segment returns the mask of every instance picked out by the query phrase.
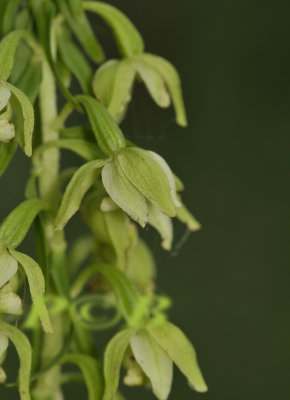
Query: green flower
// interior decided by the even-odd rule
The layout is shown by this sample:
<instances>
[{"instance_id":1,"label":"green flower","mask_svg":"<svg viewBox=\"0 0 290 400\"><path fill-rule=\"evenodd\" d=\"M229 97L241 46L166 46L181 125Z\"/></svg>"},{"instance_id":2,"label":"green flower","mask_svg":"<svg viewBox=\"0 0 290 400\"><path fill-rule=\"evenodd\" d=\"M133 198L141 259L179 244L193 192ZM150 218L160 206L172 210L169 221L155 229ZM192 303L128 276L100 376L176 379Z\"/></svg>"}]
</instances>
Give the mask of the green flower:
<instances>
[{"instance_id":1,"label":"green flower","mask_svg":"<svg viewBox=\"0 0 290 400\"><path fill-rule=\"evenodd\" d=\"M171 217L176 216L175 205L175 199L167 169L157 161L154 153L135 147L130 147L121 151L113 157L111 162L106 164L102 170L102 178L104 186L106 190L114 202L132 218L144 227L148 221L149 208L151 203L159 209L162 213Z\"/></svg>"},{"instance_id":2,"label":"green flower","mask_svg":"<svg viewBox=\"0 0 290 400\"><path fill-rule=\"evenodd\" d=\"M198 365L194 348L181 330L177 326L167 321L157 326L148 324L147 326L141 329L131 328L125 329L116 334L107 345L104 356L104 368L105 388L103 400L113 400L118 387L120 375L120 371L124 358L126 363L126 352L130 349L139 367L148 378L150 380L153 392L159 400L166 400L171 390L173 374L173 362L186 377L191 388L199 392L207 392L207 386L204 380ZM141 375L135 373L132 382L131 376L127 374L125 380L129 380L128 384L137 384L141 383Z\"/></svg>"}]
</instances>

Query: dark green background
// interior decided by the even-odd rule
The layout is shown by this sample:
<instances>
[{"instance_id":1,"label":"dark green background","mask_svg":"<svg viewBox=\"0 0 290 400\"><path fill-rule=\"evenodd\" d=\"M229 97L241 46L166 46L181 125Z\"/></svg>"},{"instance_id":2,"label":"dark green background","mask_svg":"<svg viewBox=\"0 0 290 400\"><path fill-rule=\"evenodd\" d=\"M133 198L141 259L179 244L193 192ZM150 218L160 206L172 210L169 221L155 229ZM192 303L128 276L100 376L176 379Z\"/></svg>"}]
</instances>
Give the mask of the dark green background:
<instances>
[{"instance_id":1,"label":"dark green background","mask_svg":"<svg viewBox=\"0 0 290 400\"><path fill-rule=\"evenodd\" d=\"M159 249L159 236L152 231L147 233L158 263L158 290L173 297L174 304L170 312L171 320L180 326L192 340L197 350L199 361L209 387L208 394L196 394L189 389L183 376L176 371L171 399L238 400L287 400L290 395L290 335L289 194L290 92L290 56L289 1L212 0L144 1L123 0L109 2L120 7L135 23L145 38L147 51L165 56L176 65L182 78L189 123L187 130L177 127L174 122L173 111L158 110L142 88L137 88L135 98L123 125L125 133L132 140L163 155L185 184L184 200L204 227L201 231L190 236L178 253L169 254ZM1 181L1 218L22 199L27 161L20 153ZM109 31L96 20L96 33L107 42L110 51L114 54ZM126 398L150 399L154 397L149 392L131 388ZM175 248L184 233L184 227L176 225ZM78 223L72 222L70 227L76 232Z\"/></svg>"}]
</instances>

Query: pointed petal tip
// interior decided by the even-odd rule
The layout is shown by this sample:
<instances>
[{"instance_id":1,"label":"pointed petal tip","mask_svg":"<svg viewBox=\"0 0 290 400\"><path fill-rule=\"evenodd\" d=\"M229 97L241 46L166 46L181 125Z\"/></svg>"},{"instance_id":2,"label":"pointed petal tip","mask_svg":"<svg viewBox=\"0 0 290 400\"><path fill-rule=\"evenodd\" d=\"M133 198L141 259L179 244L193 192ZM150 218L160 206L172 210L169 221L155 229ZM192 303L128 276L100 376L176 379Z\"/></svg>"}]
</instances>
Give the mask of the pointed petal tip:
<instances>
[{"instance_id":1,"label":"pointed petal tip","mask_svg":"<svg viewBox=\"0 0 290 400\"><path fill-rule=\"evenodd\" d=\"M208 388L205 382L203 382L197 385L196 384L194 385L189 382L189 386L196 391L200 393L204 393L208 391Z\"/></svg>"},{"instance_id":2,"label":"pointed petal tip","mask_svg":"<svg viewBox=\"0 0 290 400\"><path fill-rule=\"evenodd\" d=\"M188 122L186 117L182 117L184 118L176 118L176 123L180 126L184 128L186 128L188 126Z\"/></svg>"}]
</instances>

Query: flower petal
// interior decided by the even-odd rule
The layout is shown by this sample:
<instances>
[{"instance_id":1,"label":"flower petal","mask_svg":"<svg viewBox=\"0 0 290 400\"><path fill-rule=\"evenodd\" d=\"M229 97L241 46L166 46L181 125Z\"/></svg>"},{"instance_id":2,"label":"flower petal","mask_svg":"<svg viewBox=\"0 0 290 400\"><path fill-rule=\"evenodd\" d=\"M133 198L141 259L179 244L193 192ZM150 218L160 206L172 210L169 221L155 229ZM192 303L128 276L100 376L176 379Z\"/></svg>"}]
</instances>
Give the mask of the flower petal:
<instances>
[{"instance_id":1,"label":"flower petal","mask_svg":"<svg viewBox=\"0 0 290 400\"><path fill-rule=\"evenodd\" d=\"M172 200L170 184L167 175L161 167L160 165L148 151L135 147L131 147L125 149L119 153L118 158L122 170L128 179L144 196L158 207L165 214L169 216L175 216L175 208Z\"/></svg>"},{"instance_id":2,"label":"flower petal","mask_svg":"<svg viewBox=\"0 0 290 400\"><path fill-rule=\"evenodd\" d=\"M170 392L172 383L173 371L173 365L172 361L165 352L146 331L138 331L130 340L130 342L133 354L137 362L151 381L153 391L159 400L166 400Z\"/></svg>"},{"instance_id":3,"label":"flower petal","mask_svg":"<svg viewBox=\"0 0 290 400\"><path fill-rule=\"evenodd\" d=\"M137 190L127 178L123 172L119 164L118 160L114 160L103 167L102 172L102 178L104 186L106 190L114 202L122 209L133 219L136 221L143 227L147 224L147 213L148 213L146 201L142 194Z\"/></svg>"}]
</instances>

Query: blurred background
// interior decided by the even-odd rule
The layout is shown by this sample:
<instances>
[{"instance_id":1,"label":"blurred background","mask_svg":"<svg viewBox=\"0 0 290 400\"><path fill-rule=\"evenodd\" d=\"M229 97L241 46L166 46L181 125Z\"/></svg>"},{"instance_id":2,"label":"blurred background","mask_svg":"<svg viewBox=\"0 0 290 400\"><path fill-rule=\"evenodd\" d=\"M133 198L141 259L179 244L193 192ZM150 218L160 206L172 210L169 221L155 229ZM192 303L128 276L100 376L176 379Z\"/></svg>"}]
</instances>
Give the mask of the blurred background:
<instances>
[{"instance_id":1,"label":"blurred background","mask_svg":"<svg viewBox=\"0 0 290 400\"><path fill-rule=\"evenodd\" d=\"M209 387L209 393L199 395L189 389L183 376L176 369L173 390L169 399L234 400L284 400L290 397L290 317L289 212L290 79L290 48L289 2L279 0L275 2L244 0L178 0L114 1L108 1L124 11L138 27L145 40L147 51L161 55L173 62L181 75L189 123L188 129L179 128L175 123L173 110L160 110L152 102L142 86L136 88L133 102L130 106L128 115L122 125L127 137L138 144L161 153L185 184L184 200L202 225L202 230L192 234L184 242L185 228L176 223L174 249L170 254L160 249L158 234L151 230L145 233L152 247L158 265L158 291L172 297L174 301L169 318L184 330L195 346L200 364ZM20 152L1 180L1 219L23 199L24 183L28 175L28 162ZM109 58L118 55L107 27L96 18L91 20L98 36L103 43ZM123 389L127 399L154 399L153 394L143 389ZM70 224L70 236L74 237L80 230L77 217ZM4 393L0 388L1 398L13 398L13 390ZM69 398L83 398L76 389ZM28 250L32 242L29 238L24 245ZM68 164L76 159L65 157Z\"/></svg>"}]
</instances>

